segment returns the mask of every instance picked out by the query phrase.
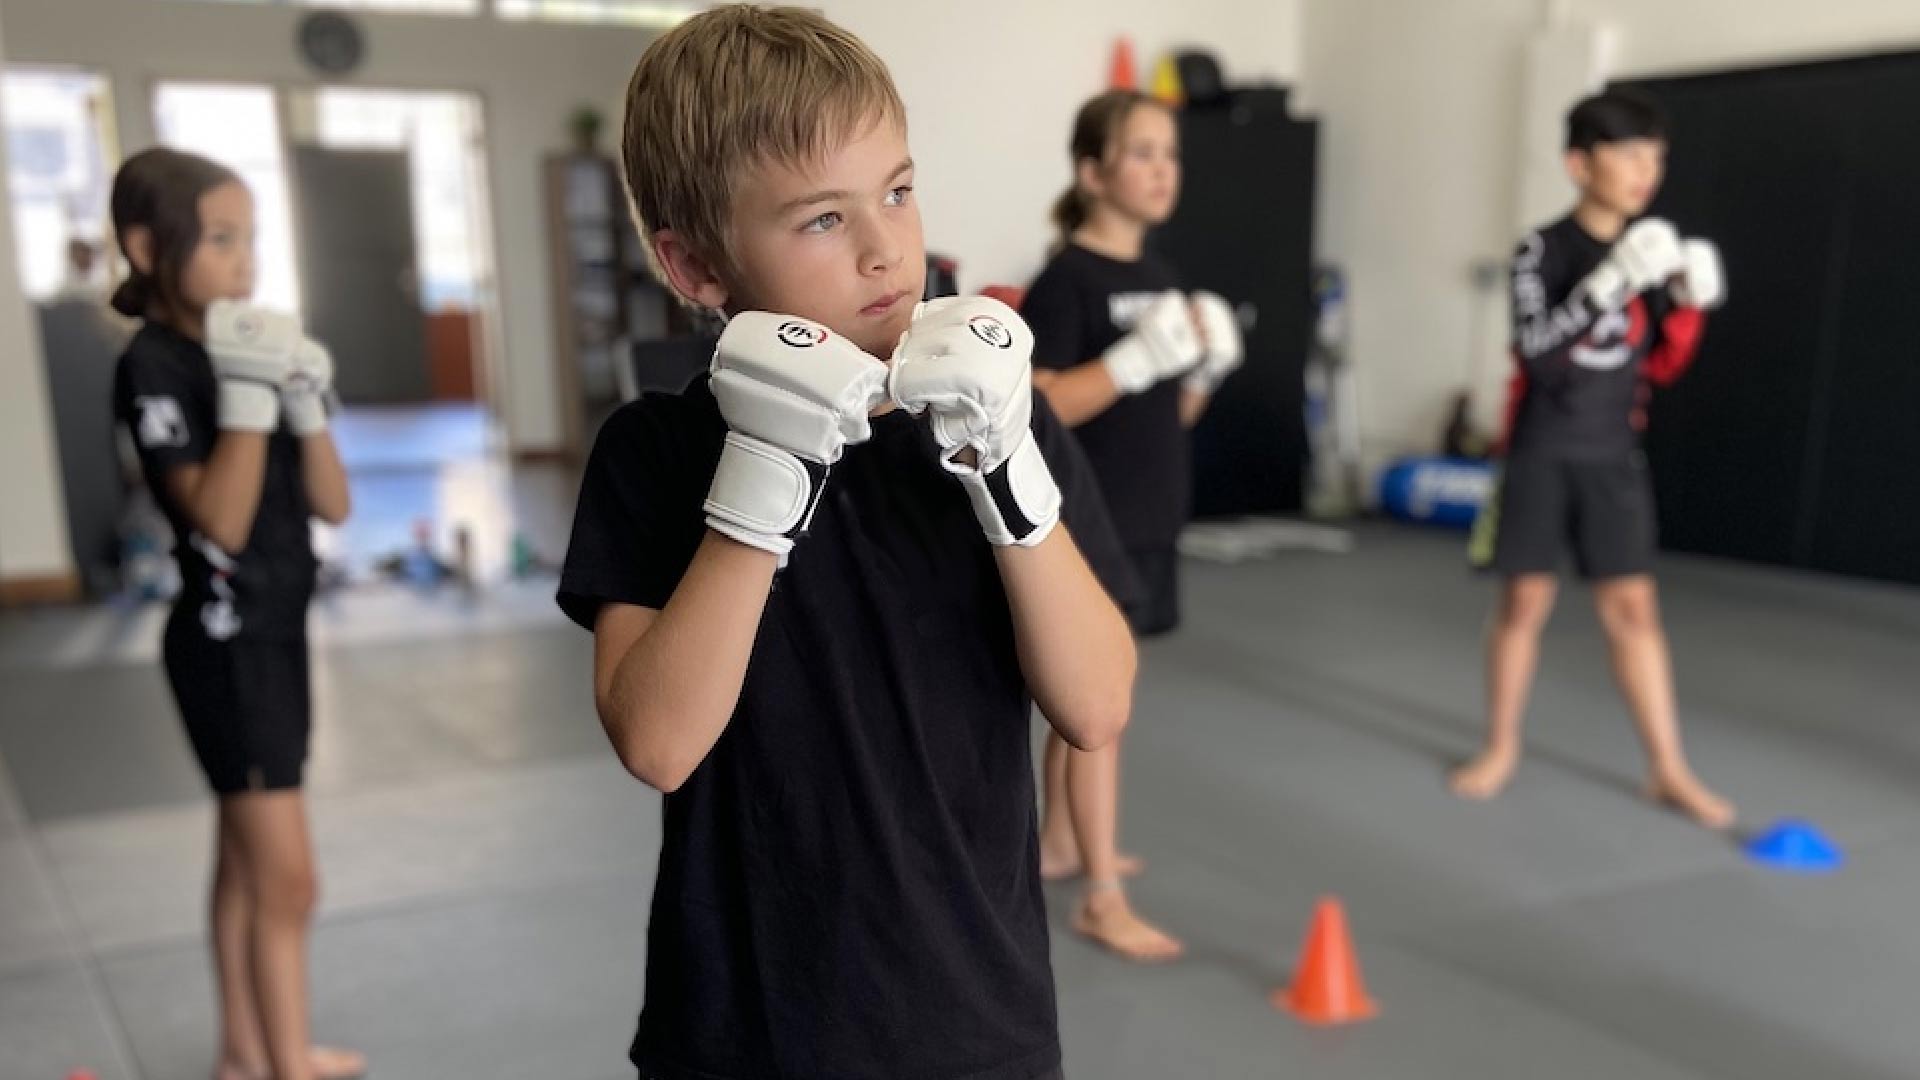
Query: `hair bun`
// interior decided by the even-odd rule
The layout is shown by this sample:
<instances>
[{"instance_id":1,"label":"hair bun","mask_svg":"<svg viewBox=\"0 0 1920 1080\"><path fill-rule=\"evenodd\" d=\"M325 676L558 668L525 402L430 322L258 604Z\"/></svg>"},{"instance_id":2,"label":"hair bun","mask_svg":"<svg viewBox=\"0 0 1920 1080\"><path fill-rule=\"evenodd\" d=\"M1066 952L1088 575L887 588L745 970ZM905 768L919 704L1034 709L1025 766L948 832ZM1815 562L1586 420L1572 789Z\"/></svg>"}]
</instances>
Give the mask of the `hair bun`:
<instances>
[{"instance_id":1,"label":"hair bun","mask_svg":"<svg viewBox=\"0 0 1920 1080\"><path fill-rule=\"evenodd\" d=\"M131 318L146 318L154 297L154 284L151 276L135 271L119 285L110 300L111 306L122 315Z\"/></svg>"}]
</instances>

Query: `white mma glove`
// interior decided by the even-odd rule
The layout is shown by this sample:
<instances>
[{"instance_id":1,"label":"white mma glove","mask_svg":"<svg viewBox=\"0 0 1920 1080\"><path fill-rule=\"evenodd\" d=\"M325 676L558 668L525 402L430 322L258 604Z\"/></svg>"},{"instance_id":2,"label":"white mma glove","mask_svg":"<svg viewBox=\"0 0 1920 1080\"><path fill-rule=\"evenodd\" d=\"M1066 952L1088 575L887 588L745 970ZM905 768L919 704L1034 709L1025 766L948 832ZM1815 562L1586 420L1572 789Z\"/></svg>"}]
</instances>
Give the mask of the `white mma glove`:
<instances>
[{"instance_id":1,"label":"white mma glove","mask_svg":"<svg viewBox=\"0 0 1920 1080\"><path fill-rule=\"evenodd\" d=\"M281 407L290 429L297 436L306 436L320 433L328 427L327 399L332 387L333 365L330 354L325 347L310 339L303 339L295 353L292 373L281 391Z\"/></svg>"},{"instance_id":2,"label":"white mma glove","mask_svg":"<svg viewBox=\"0 0 1920 1080\"><path fill-rule=\"evenodd\" d=\"M895 404L915 414L926 412L945 467L962 480L987 539L994 545L1036 546L1046 539L1059 519L1061 494L1031 433L1032 376L1030 359L1034 341L1030 330L1008 306L989 297L940 298L920 305L895 354L887 389ZM975 452L972 461L961 460L968 448Z\"/></svg>"},{"instance_id":3,"label":"white mma glove","mask_svg":"<svg viewBox=\"0 0 1920 1080\"><path fill-rule=\"evenodd\" d=\"M1188 371L1202 357L1202 346L1187 299L1180 292L1169 290L1142 310L1131 333L1117 341L1102 358L1115 387L1128 394L1144 391L1164 380Z\"/></svg>"},{"instance_id":4,"label":"white mma glove","mask_svg":"<svg viewBox=\"0 0 1920 1080\"><path fill-rule=\"evenodd\" d=\"M1710 240L1690 239L1682 242L1684 265L1680 275L1673 282L1671 290L1675 301L1683 306L1710 310L1725 302L1726 294L1722 265L1717 248Z\"/></svg>"},{"instance_id":5,"label":"white mma glove","mask_svg":"<svg viewBox=\"0 0 1920 1080\"><path fill-rule=\"evenodd\" d=\"M1240 367L1244 359L1244 346L1236 314L1231 304L1221 296L1210 292L1196 292L1192 298L1192 305L1203 331L1204 353L1198 366L1185 377L1184 385L1197 393L1212 394L1227 377Z\"/></svg>"},{"instance_id":6,"label":"white mma glove","mask_svg":"<svg viewBox=\"0 0 1920 1080\"><path fill-rule=\"evenodd\" d=\"M1617 310L1633 297L1664 283L1684 269L1685 262L1678 234L1670 223L1661 218L1644 218L1630 225L1613 246L1604 260L1579 286L1592 303L1602 310Z\"/></svg>"},{"instance_id":7,"label":"white mma glove","mask_svg":"<svg viewBox=\"0 0 1920 1080\"><path fill-rule=\"evenodd\" d=\"M219 382L218 424L223 430L271 432L279 425L280 391L293 372L295 352L304 340L296 317L238 301L218 300L208 306L205 325L206 346Z\"/></svg>"},{"instance_id":8,"label":"white mma glove","mask_svg":"<svg viewBox=\"0 0 1920 1080\"><path fill-rule=\"evenodd\" d=\"M705 507L710 528L743 543L784 557L810 522L830 470L847 446L870 438L869 412L884 399L888 370L886 365L826 328L805 319L764 312L740 312L729 320L713 354L711 386L729 430Z\"/></svg>"}]
</instances>

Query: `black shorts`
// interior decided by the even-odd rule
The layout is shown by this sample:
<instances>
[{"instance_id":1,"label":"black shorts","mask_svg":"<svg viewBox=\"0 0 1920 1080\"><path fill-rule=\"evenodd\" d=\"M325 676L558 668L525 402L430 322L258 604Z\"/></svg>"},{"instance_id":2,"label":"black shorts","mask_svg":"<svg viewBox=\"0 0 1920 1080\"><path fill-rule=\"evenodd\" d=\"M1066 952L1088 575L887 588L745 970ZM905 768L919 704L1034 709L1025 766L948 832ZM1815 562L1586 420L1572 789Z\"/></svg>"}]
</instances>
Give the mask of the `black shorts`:
<instances>
[{"instance_id":1,"label":"black shorts","mask_svg":"<svg viewBox=\"0 0 1920 1080\"><path fill-rule=\"evenodd\" d=\"M1505 462L1493 498L1476 522L1471 557L1476 566L1507 576L1560 573L1570 548L1579 576L1589 581L1650 573L1657 547L1654 495L1644 457L1637 453L1628 459L1594 462L1512 457Z\"/></svg>"},{"instance_id":2,"label":"black shorts","mask_svg":"<svg viewBox=\"0 0 1920 1080\"><path fill-rule=\"evenodd\" d=\"M1136 635L1142 637L1152 637L1170 632L1178 626L1180 619L1178 571L1179 554L1174 546L1155 548L1129 548L1128 554L1137 574L1139 587L1132 604L1128 605L1126 613Z\"/></svg>"},{"instance_id":3,"label":"black shorts","mask_svg":"<svg viewBox=\"0 0 1920 1080\"><path fill-rule=\"evenodd\" d=\"M296 788L301 786L310 730L310 689L307 645L304 638L261 640L241 636L224 642L209 638L196 611L182 607L168 621L164 641L164 665L191 744L215 795Z\"/></svg>"}]
</instances>

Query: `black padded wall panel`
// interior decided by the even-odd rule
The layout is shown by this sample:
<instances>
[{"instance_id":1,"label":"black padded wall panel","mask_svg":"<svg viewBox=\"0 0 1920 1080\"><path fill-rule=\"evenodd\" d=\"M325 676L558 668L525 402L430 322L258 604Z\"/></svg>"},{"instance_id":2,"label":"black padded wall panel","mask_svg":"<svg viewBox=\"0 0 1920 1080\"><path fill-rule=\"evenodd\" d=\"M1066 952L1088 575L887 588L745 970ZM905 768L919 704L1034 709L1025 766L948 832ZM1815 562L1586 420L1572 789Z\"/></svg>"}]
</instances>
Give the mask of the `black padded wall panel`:
<instances>
[{"instance_id":1,"label":"black padded wall panel","mask_svg":"<svg viewBox=\"0 0 1920 1080\"><path fill-rule=\"evenodd\" d=\"M1920 260L1914 257L1920 219L1920 150L1905 130L1920 107L1920 53L1794 65L1643 82L1673 116L1668 181L1653 209L1690 234L1715 239L1726 261L1731 301L1711 317L1700 356L1680 385L1655 395L1647 441L1659 496L1663 544L1674 549L1906 581L1920 581L1920 321Z\"/></svg>"},{"instance_id":2,"label":"black padded wall panel","mask_svg":"<svg viewBox=\"0 0 1920 1080\"><path fill-rule=\"evenodd\" d=\"M1182 110L1183 191L1175 215L1151 237L1154 250L1174 264L1188 288L1212 290L1255 312L1244 367L1225 383L1194 434L1194 510L1199 516L1292 511L1301 508L1306 445L1302 415L1304 365L1310 330L1311 235L1317 126L1290 117L1284 90L1247 90L1234 93L1226 104Z\"/></svg>"}]
</instances>

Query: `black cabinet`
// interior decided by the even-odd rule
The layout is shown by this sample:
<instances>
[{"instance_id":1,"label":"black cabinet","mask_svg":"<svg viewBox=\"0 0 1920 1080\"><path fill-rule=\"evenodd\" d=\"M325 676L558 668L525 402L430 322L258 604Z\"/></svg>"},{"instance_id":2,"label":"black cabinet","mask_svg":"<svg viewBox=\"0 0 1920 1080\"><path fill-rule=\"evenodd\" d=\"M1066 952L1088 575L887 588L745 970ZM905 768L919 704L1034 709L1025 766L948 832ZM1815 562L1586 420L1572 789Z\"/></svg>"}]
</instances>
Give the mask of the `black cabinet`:
<instances>
[{"instance_id":1,"label":"black cabinet","mask_svg":"<svg viewBox=\"0 0 1920 1080\"><path fill-rule=\"evenodd\" d=\"M1301 507L1306 448L1302 411L1303 375L1311 325L1310 279L1317 126L1289 116L1286 91L1259 89L1234 92L1225 103L1185 108L1180 115L1184 189L1174 216L1151 236L1152 249L1175 265L1188 288L1214 291L1236 303L1249 321L1246 364L1222 386L1210 411L1194 432L1195 513L1209 515L1296 511Z\"/></svg>"}]
</instances>

